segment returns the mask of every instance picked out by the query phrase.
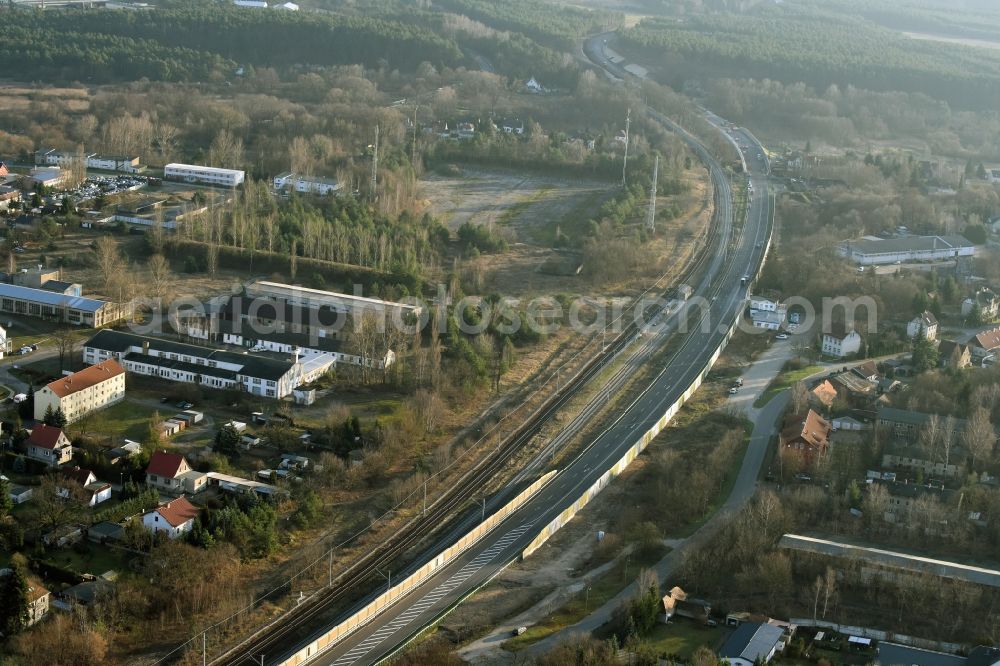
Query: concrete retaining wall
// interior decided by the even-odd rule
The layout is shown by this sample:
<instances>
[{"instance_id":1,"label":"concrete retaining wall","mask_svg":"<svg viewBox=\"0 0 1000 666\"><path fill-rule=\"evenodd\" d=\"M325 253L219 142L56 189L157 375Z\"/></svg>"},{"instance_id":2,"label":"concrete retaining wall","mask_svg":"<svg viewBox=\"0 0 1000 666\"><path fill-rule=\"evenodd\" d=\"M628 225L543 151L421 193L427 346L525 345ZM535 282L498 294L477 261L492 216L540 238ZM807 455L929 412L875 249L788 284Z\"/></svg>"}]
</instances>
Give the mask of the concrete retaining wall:
<instances>
[{"instance_id":1,"label":"concrete retaining wall","mask_svg":"<svg viewBox=\"0 0 1000 666\"><path fill-rule=\"evenodd\" d=\"M370 621L401 598L420 586L439 569L449 563L486 535L533 496L557 474L557 470L553 470L541 477L499 510L419 569L374 599L363 608L281 663L281 666L296 666L308 661Z\"/></svg>"}]
</instances>

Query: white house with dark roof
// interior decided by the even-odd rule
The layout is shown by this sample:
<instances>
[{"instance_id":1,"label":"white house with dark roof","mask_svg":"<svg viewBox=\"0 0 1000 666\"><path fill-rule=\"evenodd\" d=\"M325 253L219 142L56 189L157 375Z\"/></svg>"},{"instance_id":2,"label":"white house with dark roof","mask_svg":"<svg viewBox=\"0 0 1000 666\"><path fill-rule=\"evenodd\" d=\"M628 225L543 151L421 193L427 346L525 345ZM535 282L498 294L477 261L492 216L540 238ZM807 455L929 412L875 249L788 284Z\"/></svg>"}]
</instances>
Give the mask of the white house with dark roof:
<instances>
[{"instance_id":1,"label":"white house with dark roof","mask_svg":"<svg viewBox=\"0 0 1000 666\"><path fill-rule=\"evenodd\" d=\"M83 469L77 466L71 468L65 467L61 470L62 480L57 488L57 495L65 499L78 499L91 508L111 498L112 489L109 483L99 481L91 470Z\"/></svg>"},{"instance_id":2,"label":"white house with dark roof","mask_svg":"<svg viewBox=\"0 0 1000 666\"><path fill-rule=\"evenodd\" d=\"M931 341L936 340L939 324L934 314L929 311L925 311L911 320L907 323L907 337L912 340L918 336Z\"/></svg>"},{"instance_id":3,"label":"white house with dark roof","mask_svg":"<svg viewBox=\"0 0 1000 666\"><path fill-rule=\"evenodd\" d=\"M821 339L821 351L825 355L843 358L858 353L861 347L862 339L853 326L842 322L833 322L828 332L824 332Z\"/></svg>"}]
</instances>

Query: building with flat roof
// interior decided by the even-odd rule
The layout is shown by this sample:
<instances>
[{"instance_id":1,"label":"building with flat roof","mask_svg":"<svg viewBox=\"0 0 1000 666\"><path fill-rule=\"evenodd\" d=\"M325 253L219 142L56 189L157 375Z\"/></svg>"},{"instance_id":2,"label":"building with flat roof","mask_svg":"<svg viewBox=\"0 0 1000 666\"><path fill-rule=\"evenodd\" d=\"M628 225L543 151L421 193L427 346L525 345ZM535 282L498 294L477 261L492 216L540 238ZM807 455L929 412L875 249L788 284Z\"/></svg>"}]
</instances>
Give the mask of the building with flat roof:
<instances>
[{"instance_id":1,"label":"building with flat roof","mask_svg":"<svg viewBox=\"0 0 1000 666\"><path fill-rule=\"evenodd\" d=\"M51 382L35 393L34 400L34 418L41 421L48 410L52 411L61 410L66 419L67 423L71 423L93 412L121 401L125 396L125 370L112 358Z\"/></svg>"},{"instance_id":2,"label":"building with flat roof","mask_svg":"<svg viewBox=\"0 0 1000 666\"><path fill-rule=\"evenodd\" d=\"M860 265L878 265L922 261L934 261L975 256L975 245L963 236L957 235L946 236L911 236L887 239L875 238L865 238L841 243L839 250L841 255Z\"/></svg>"},{"instance_id":3,"label":"building with flat roof","mask_svg":"<svg viewBox=\"0 0 1000 666\"><path fill-rule=\"evenodd\" d=\"M129 372L174 381L194 383L211 388L240 390L258 396L280 399L290 395L296 387L316 380L329 370L335 362L332 357L325 355L302 358L295 356L285 359L272 358L254 354L240 353L107 329L98 332L84 344L84 362L96 364L111 358L116 360Z\"/></svg>"},{"instance_id":4,"label":"building with flat roof","mask_svg":"<svg viewBox=\"0 0 1000 666\"><path fill-rule=\"evenodd\" d=\"M51 149L44 149L36 152L35 159L36 163L64 167L72 167L80 158L84 160L86 168L131 173L136 173L141 170L139 156L126 156L104 155L96 153L79 153L72 151L62 151Z\"/></svg>"},{"instance_id":5,"label":"building with flat roof","mask_svg":"<svg viewBox=\"0 0 1000 666\"><path fill-rule=\"evenodd\" d=\"M355 316L370 312L380 315L394 313L404 316L409 315L419 316L423 310L420 306L382 300L356 295L352 295L315 289L294 285L259 280L246 285L246 295L253 297L263 297L281 300L293 304L314 308L326 307L334 311L346 313Z\"/></svg>"},{"instance_id":6,"label":"building with flat roof","mask_svg":"<svg viewBox=\"0 0 1000 666\"><path fill-rule=\"evenodd\" d=\"M273 181L275 190L284 191L293 191L306 194L315 194L323 196L338 192L341 188L341 184L334 179L330 178L311 176L286 172L275 177Z\"/></svg>"},{"instance_id":7,"label":"building with flat roof","mask_svg":"<svg viewBox=\"0 0 1000 666\"><path fill-rule=\"evenodd\" d=\"M46 187L60 187L67 184L68 173L63 171L58 167L51 167L47 168L30 169L30 176L32 183Z\"/></svg>"},{"instance_id":8,"label":"building with flat roof","mask_svg":"<svg viewBox=\"0 0 1000 666\"><path fill-rule=\"evenodd\" d=\"M335 362L384 369L395 361L395 353L390 349L384 348L371 358L359 355L346 348L339 335L346 322L346 315L329 307L312 308L275 299L261 297L233 296L212 304L204 310L178 314L176 329L193 338L243 347L255 352L266 351L292 355L297 353L303 358L322 355L332 356Z\"/></svg>"},{"instance_id":9,"label":"building with flat roof","mask_svg":"<svg viewBox=\"0 0 1000 666\"><path fill-rule=\"evenodd\" d=\"M199 183L227 187L235 187L243 183L245 178L245 172L240 170L176 163L171 163L164 166L164 179L180 181L191 183Z\"/></svg>"},{"instance_id":10,"label":"building with flat roof","mask_svg":"<svg viewBox=\"0 0 1000 666\"><path fill-rule=\"evenodd\" d=\"M860 559L877 566L963 581L990 587L1000 587L1000 571L952 561L943 560L880 548L871 547L801 535L786 534L778 541L781 548L856 561Z\"/></svg>"},{"instance_id":11,"label":"building with flat roof","mask_svg":"<svg viewBox=\"0 0 1000 666\"><path fill-rule=\"evenodd\" d=\"M48 290L0 283L0 312L36 317L95 328L109 325L126 318L131 315L131 305L113 303L97 299L74 296Z\"/></svg>"},{"instance_id":12,"label":"building with flat roof","mask_svg":"<svg viewBox=\"0 0 1000 666\"><path fill-rule=\"evenodd\" d=\"M769 662L782 647L784 631L780 627L765 623L751 622L744 622L737 627L725 642L719 652L719 659L727 662L732 666L752 666L756 664Z\"/></svg>"}]
</instances>

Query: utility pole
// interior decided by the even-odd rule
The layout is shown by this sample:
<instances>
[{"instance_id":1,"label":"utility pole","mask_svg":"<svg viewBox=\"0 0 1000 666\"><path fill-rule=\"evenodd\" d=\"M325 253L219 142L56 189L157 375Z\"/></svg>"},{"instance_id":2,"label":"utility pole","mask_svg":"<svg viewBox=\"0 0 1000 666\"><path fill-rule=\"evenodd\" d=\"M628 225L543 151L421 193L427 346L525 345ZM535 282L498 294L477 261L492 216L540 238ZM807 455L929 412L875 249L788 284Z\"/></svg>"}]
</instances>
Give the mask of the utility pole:
<instances>
[{"instance_id":1,"label":"utility pole","mask_svg":"<svg viewBox=\"0 0 1000 666\"><path fill-rule=\"evenodd\" d=\"M425 478L423 485L423 502L422 515L426 515L427 499L427 482Z\"/></svg>"},{"instance_id":2,"label":"utility pole","mask_svg":"<svg viewBox=\"0 0 1000 666\"><path fill-rule=\"evenodd\" d=\"M202 633L203 641L203 666L206 666L207 662L207 631Z\"/></svg>"},{"instance_id":3,"label":"utility pole","mask_svg":"<svg viewBox=\"0 0 1000 666\"><path fill-rule=\"evenodd\" d=\"M481 523L485 521L485 515L486 499L482 498L479 501L482 505Z\"/></svg>"},{"instance_id":4,"label":"utility pole","mask_svg":"<svg viewBox=\"0 0 1000 666\"><path fill-rule=\"evenodd\" d=\"M371 189L370 193L372 201L377 200L377 177L379 145L379 137L380 129L379 125L376 125L375 132L375 138L373 150L372 168L370 185Z\"/></svg>"},{"instance_id":5,"label":"utility pole","mask_svg":"<svg viewBox=\"0 0 1000 666\"><path fill-rule=\"evenodd\" d=\"M415 105L413 115L413 131L412 135L411 158L411 167L415 169L415 161L417 142L417 111L420 105Z\"/></svg>"},{"instance_id":6,"label":"utility pole","mask_svg":"<svg viewBox=\"0 0 1000 666\"><path fill-rule=\"evenodd\" d=\"M625 148L623 165L622 176L622 186L626 187L626 172L628 157L628 151L630 139L629 129L630 131L630 107L627 111L625 134Z\"/></svg>"},{"instance_id":7,"label":"utility pole","mask_svg":"<svg viewBox=\"0 0 1000 666\"><path fill-rule=\"evenodd\" d=\"M329 587L332 587L333 583L333 548L331 547L329 551L328 566L328 575Z\"/></svg>"},{"instance_id":8,"label":"utility pole","mask_svg":"<svg viewBox=\"0 0 1000 666\"><path fill-rule=\"evenodd\" d=\"M647 230L651 233L655 232L655 223L656 205L657 191L658 171L659 155L657 154L655 158L653 175L652 180L649 204L646 223Z\"/></svg>"},{"instance_id":9,"label":"utility pole","mask_svg":"<svg viewBox=\"0 0 1000 666\"><path fill-rule=\"evenodd\" d=\"M386 573L382 573L382 571L376 568L375 571L384 577L387 581L387 591L391 589L391 570L387 569Z\"/></svg>"}]
</instances>

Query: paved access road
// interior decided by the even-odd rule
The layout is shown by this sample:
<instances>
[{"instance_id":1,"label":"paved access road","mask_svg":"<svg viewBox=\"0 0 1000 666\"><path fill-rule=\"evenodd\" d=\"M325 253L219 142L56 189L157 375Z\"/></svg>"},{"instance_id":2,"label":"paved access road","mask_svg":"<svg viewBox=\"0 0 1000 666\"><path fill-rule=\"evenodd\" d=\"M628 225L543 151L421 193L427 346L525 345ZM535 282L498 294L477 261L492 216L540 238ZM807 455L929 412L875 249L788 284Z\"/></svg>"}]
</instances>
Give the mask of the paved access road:
<instances>
[{"instance_id":1,"label":"paved access road","mask_svg":"<svg viewBox=\"0 0 1000 666\"><path fill-rule=\"evenodd\" d=\"M728 179L721 167L697 141L666 118L651 111L652 116L680 134L709 166L715 186L721 234L735 237L728 250L715 256L695 293L708 299L708 308L684 306L674 318L688 317L688 325L680 346L643 394L624 410L613 424L598 436L540 492L487 536L413 593L386 610L378 618L308 663L325 665L374 664L386 658L413 636L501 571L522 552L539 531L581 495L648 430L682 394L693 383L744 307L748 287L741 284L741 277L757 273L770 230L771 202L767 187L767 161L757 157L764 152L752 137L744 135L739 139L751 148L744 153L755 192L745 224L737 229L733 224L732 199ZM276 663L302 646L289 646L286 655L265 655L265 663Z\"/></svg>"}]
</instances>

